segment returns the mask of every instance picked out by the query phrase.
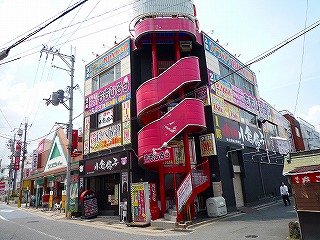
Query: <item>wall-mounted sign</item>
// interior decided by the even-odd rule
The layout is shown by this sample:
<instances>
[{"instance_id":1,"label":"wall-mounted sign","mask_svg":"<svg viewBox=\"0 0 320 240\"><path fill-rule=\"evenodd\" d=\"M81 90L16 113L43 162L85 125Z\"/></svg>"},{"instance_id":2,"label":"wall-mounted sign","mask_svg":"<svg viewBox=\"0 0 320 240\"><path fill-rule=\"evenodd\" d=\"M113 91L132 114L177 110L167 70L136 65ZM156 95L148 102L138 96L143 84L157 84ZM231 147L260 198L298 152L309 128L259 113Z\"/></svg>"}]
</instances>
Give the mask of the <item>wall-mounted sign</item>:
<instances>
[{"instance_id":1,"label":"wall-mounted sign","mask_svg":"<svg viewBox=\"0 0 320 240\"><path fill-rule=\"evenodd\" d=\"M207 134L199 136L200 144L201 155L202 157L215 155L217 154L216 149L214 134L212 133L208 134Z\"/></svg>"},{"instance_id":2,"label":"wall-mounted sign","mask_svg":"<svg viewBox=\"0 0 320 240\"><path fill-rule=\"evenodd\" d=\"M38 150L37 149L33 151L33 155L31 156L33 156L32 165L32 170L33 170L37 169L38 159Z\"/></svg>"},{"instance_id":3,"label":"wall-mounted sign","mask_svg":"<svg viewBox=\"0 0 320 240\"><path fill-rule=\"evenodd\" d=\"M221 116L215 115L214 118L215 134L216 140L225 142L234 143L239 145L243 144L249 147L265 149L265 142L263 134L260 129L237 122L227 118Z\"/></svg>"},{"instance_id":4,"label":"wall-mounted sign","mask_svg":"<svg viewBox=\"0 0 320 240\"><path fill-rule=\"evenodd\" d=\"M14 170L16 170L16 171L20 169L20 157L22 145L22 142L18 141L16 142L15 157L14 166Z\"/></svg>"},{"instance_id":5,"label":"wall-mounted sign","mask_svg":"<svg viewBox=\"0 0 320 240\"><path fill-rule=\"evenodd\" d=\"M113 48L100 56L85 67L86 75L85 80L87 80L93 77L106 70L117 63L122 59L130 55L130 39L127 40L117 45Z\"/></svg>"},{"instance_id":6,"label":"wall-mounted sign","mask_svg":"<svg viewBox=\"0 0 320 240\"><path fill-rule=\"evenodd\" d=\"M86 160L85 165L85 175L94 175L104 173L109 173L119 171L121 167L120 161L120 157L121 158L119 154L115 155L107 156L103 157L94 159Z\"/></svg>"},{"instance_id":7,"label":"wall-mounted sign","mask_svg":"<svg viewBox=\"0 0 320 240\"><path fill-rule=\"evenodd\" d=\"M148 182L145 182L141 183L132 183L131 187L131 191L132 211L132 220L133 222L146 223L146 224L150 223L150 210L149 191L149 187Z\"/></svg>"},{"instance_id":8,"label":"wall-mounted sign","mask_svg":"<svg viewBox=\"0 0 320 240\"><path fill-rule=\"evenodd\" d=\"M107 110L98 114L98 128L104 127L113 123L113 109L108 109L110 110Z\"/></svg>"},{"instance_id":9,"label":"wall-mounted sign","mask_svg":"<svg viewBox=\"0 0 320 240\"><path fill-rule=\"evenodd\" d=\"M117 124L110 125L106 127L93 132L90 135L90 153L95 152L114 147L123 145L122 144L122 138L121 123L115 123Z\"/></svg>"},{"instance_id":10,"label":"wall-mounted sign","mask_svg":"<svg viewBox=\"0 0 320 240\"><path fill-rule=\"evenodd\" d=\"M184 165L185 163L184 145L182 140L180 141L170 141L170 147L172 148L172 152L175 166L176 165ZM190 164L195 164L197 163L196 158L195 146L194 139L190 137L188 141L189 145ZM169 161L165 161L165 165L172 165L172 161L171 160Z\"/></svg>"},{"instance_id":11,"label":"wall-mounted sign","mask_svg":"<svg viewBox=\"0 0 320 240\"><path fill-rule=\"evenodd\" d=\"M225 100L235 105L252 113L257 114L258 114L258 99L249 93L248 93L240 88L230 83L226 80L224 79L220 79L220 76L216 73L215 73L208 69L208 72L209 76L214 76L216 77L209 78L211 86L211 94L215 94L214 95L214 96L218 96L224 100ZM216 80L218 77L219 81Z\"/></svg>"},{"instance_id":12,"label":"wall-mounted sign","mask_svg":"<svg viewBox=\"0 0 320 240\"><path fill-rule=\"evenodd\" d=\"M78 142L79 138L78 134L78 130L72 130L72 155L71 153L72 157L77 157L79 153L78 152Z\"/></svg>"},{"instance_id":13,"label":"wall-mounted sign","mask_svg":"<svg viewBox=\"0 0 320 240\"><path fill-rule=\"evenodd\" d=\"M172 148L164 148L162 149L155 149L154 152L148 153L143 154L143 163L145 164L158 162L167 161L172 161L173 157L173 155Z\"/></svg>"},{"instance_id":14,"label":"wall-mounted sign","mask_svg":"<svg viewBox=\"0 0 320 240\"><path fill-rule=\"evenodd\" d=\"M58 134L56 134L55 138L50 151L49 156L45 165L45 167L44 172L53 170L60 167L65 167L67 166L67 162L65 154L63 148L62 149L63 144L61 144Z\"/></svg>"},{"instance_id":15,"label":"wall-mounted sign","mask_svg":"<svg viewBox=\"0 0 320 240\"><path fill-rule=\"evenodd\" d=\"M117 104L129 99L131 95L130 88L131 83L130 82L130 74L125 76L94 92L85 97L85 103L84 110L86 116L99 112L103 111Z\"/></svg>"},{"instance_id":16,"label":"wall-mounted sign","mask_svg":"<svg viewBox=\"0 0 320 240\"><path fill-rule=\"evenodd\" d=\"M122 127L123 133L123 145L130 144L131 142L131 119L130 104L130 100L129 100L122 103L122 123L123 129Z\"/></svg>"},{"instance_id":17,"label":"wall-mounted sign","mask_svg":"<svg viewBox=\"0 0 320 240\"><path fill-rule=\"evenodd\" d=\"M38 147L38 152L39 154L43 152L44 152L45 139L43 139L39 142Z\"/></svg>"},{"instance_id":18,"label":"wall-mounted sign","mask_svg":"<svg viewBox=\"0 0 320 240\"><path fill-rule=\"evenodd\" d=\"M211 54L215 57L221 62L228 67L234 71L237 71L237 73L255 85L257 84L255 74L243 64L235 58L233 56L214 41L205 35L203 33L204 48L207 52Z\"/></svg>"},{"instance_id":19,"label":"wall-mounted sign","mask_svg":"<svg viewBox=\"0 0 320 240\"><path fill-rule=\"evenodd\" d=\"M80 197L80 200L82 204L82 216L85 218L96 217L98 214L98 208L96 195L94 191L90 190L87 190L83 192Z\"/></svg>"},{"instance_id":20,"label":"wall-mounted sign","mask_svg":"<svg viewBox=\"0 0 320 240\"><path fill-rule=\"evenodd\" d=\"M294 184L301 184L316 183L320 183L320 172L312 172L310 173L301 174L293 175L292 174L291 178Z\"/></svg>"},{"instance_id":21,"label":"wall-mounted sign","mask_svg":"<svg viewBox=\"0 0 320 240\"><path fill-rule=\"evenodd\" d=\"M84 155L91 153L90 152L90 117L86 117L85 119L84 117L84 126L83 141Z\"/></svg>"},{"instance_id":22,"label":"wall-mounted sign","mask_svg":"<svg viewBox=\"0 0 320 240\"><path fill-rule=\"evenodd\" d=\"M4 195L5 194L6 182L0 182L0 195Z\"/></svg>"},{"instance_id":23,"label":"wall-mounted sign","mask_svg":"<svg viewBox=\"0 0 320 240\"><path fill-rule=\"evenodd\" d=\"M205 106L206 106L210 105L209 92L208 88L207 86L203 86L201 87L196 89L195 92L195 96L196 98L201 100L201 102L202 100Z\"/></svg>"}]
</instances>

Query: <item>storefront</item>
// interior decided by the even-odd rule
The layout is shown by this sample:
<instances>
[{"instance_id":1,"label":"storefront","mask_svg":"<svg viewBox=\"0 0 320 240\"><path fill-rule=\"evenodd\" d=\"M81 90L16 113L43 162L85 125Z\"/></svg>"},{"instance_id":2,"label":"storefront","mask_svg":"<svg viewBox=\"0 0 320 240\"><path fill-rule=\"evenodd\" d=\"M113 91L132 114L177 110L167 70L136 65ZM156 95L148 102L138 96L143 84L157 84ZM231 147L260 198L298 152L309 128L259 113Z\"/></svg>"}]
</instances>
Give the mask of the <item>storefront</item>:
<instances>
[{"instance_id":1,"label":"storefront","mask_svg":"<svg viewBox=\"0 0 320 240\"><path fill-rule=\"evenodd\" d=\"M123 203L127 204L129 193L128 194L129 178L129 156L126 151L108 155L87 160L83 162L83 168L80 163L79 190L80 188L79 195L85 190L91 190L95 192L97 200L99 215L120 215L120 207Z\"/></svg>"}]
</instances>

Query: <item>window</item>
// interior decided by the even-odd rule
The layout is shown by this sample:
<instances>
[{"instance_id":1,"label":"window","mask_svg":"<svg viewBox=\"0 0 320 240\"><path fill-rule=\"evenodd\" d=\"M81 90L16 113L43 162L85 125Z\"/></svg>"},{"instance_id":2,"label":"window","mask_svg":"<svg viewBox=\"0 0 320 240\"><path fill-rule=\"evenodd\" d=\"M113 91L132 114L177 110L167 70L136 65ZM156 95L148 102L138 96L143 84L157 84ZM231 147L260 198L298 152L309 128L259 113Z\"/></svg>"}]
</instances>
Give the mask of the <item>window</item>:
<instances>
[{"instance_id":1,"label":"window","mask_svg":"<svg viewBox=\"0 0 320 240\"><path fill-rule=\"evenodd\" d=\"M101 88L113 82L115 77L114 74L115 76L114 72L114 68L113 68L103 73L99 76L100 78L100 88Z\"/></svg>"},{"instance_id":2,"label":"window","mask_svg":"<svg viewBox=\"0 0 320 240\"><path fill-rule=\"evenodd\" d=\"M236 73L232 70L227 67L220 62L219 61L219 66L221 77L226 80L230 83L238 87L246 92L251 94L251 95L255 96L254 85L252 84L244 78Z\"/></svg>"},{"instance_id":3,"label":"window","mask_svg":"<svg viewBox=\"0 0 320 240\"><path fill-rule=\"evenodd\" d=\"M92 81L92 92L94 92L99 89L99 77L97 76L93 78Z\"/></svg>"},{"instance_id":4,"label":"window","mask_svg":"<svg viewBox=\"0 0 320 240\"><path fill-rule=\"evenodd\" d=\"M300 132L298 128L296 127L295 126L295 130L297 137L301 137L300 134Z\"/></svg>"},{"instance_id":5,"label":"window","mask_svg":"<svg viewBox=\"0 0 320 240\"><path fill-rule=\"evenodd\" d=\"M98 76L94 77L92 80L92 92L104 87L115 81L121 77L121 63L119 63L109 69Z\"/></svg>"},{"instance_id":6,"label":"window","mask_svg":"<svg viewBox=\"0 0 320 240\"><path fill-rule=\"evenodd\" d=\"M269 122L266 122L265 124L268 132L270 135L275 137L279 135L278 134L277 126Z\"/></svg>"},{"instance_id":7,"label":"window","mask_svg":"<svg viewBox=\"0 0 320 240\"><path fill-rule=\"evenodd\" d=\"M257 117L255 115L248 112L242 109L240 109L240 118L241 122L246 124L256 126L257 124Z\"/></svg>"}]
</instances>

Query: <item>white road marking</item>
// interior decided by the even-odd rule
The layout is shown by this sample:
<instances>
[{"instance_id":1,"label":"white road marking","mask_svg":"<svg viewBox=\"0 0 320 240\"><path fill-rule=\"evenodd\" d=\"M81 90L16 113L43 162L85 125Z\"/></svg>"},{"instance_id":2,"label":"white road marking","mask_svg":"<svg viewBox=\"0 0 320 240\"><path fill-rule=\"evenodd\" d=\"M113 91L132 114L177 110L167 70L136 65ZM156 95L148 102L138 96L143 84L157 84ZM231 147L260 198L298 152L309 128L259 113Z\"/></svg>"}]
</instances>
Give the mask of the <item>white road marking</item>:
<instances>
[{"instance_id":1,"label":"white road marking","mask_svg":"<svg viewBox=\"0 0 320 240\"><path fill-rule=\"evenodd\" d=\"M0 219L5 221L9 221L8 220L0 215Z\"/></svg>"},{"instance_id":2,"label":"white road marking","mask_svg":"<svg viewBox=\"0 0 320 240\"><path fill-rule=\"evenodd\" d=\"M7 213L12 212L15 210L9 209L2 209L4 210L0 210L0 212L9 212Z\"/></svg>"},{"instance_id":3,"label":"white road marking","mask_svg":"<svg viewBox=\"0 0 320 240\"><path fill-rule=\"evenodd\" d=\"M0 219L10 222L19 226L27 229L31 231L33 231L39 234L49 237L53 239L60 240L64 240L64 239L48 234L32 228L28 227L27 226L16 223L5 218L0 215Z\"/></svg>"}]
</instances>

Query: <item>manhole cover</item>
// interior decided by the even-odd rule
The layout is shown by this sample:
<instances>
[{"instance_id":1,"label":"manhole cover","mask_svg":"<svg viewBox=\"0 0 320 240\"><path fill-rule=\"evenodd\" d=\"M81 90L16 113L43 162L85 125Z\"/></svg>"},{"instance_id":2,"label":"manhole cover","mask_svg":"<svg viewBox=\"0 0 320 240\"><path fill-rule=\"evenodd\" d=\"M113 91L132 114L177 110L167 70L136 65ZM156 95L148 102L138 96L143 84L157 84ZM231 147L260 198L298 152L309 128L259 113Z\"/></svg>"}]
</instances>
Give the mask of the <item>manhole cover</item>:
<instances>
[{"instance_id":1,"label":"manhole cover","mask_svg":"<svg viewBox=\"0 0 320 240\"><path fill-rule=\"evenodd\" d=\"M255 235L249 235L245 236L245 238L257 238L259 236Z\"/></svg>"}]
</instances>

